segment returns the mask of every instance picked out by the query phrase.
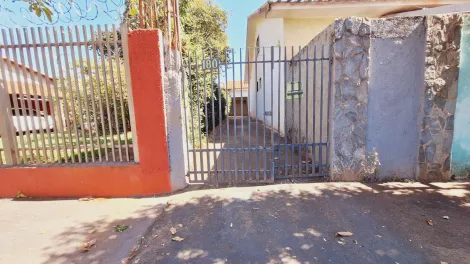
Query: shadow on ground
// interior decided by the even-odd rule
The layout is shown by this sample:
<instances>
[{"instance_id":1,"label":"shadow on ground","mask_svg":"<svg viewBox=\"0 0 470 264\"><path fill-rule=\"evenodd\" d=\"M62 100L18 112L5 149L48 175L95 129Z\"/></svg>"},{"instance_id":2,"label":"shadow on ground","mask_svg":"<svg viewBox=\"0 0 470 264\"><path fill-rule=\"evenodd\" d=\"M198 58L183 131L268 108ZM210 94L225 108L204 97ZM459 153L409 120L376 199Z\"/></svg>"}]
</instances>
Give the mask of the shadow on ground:
<instances>
[{"instance_id":1,"label":"shadow on ground","mask_svg":"<svg viewBox=\"0 0 470 264\"><path fill-rule=\"evenodd\" d=\"M75 200L51 201L1 202L2 214L0 218L0 244L8 246L0 248L0 263L120 263L130 255L129 263L309 263L442 263L470 263L470 231L467 227L470 220L470 183L464 182L442 183L391 183L371 184L353 183L321 183L285 184L217 189L199 189L160 198L94 200L89 202L80 202ZM77 249L80 243L96 238L96 245L84 253ZM354 235L341 241L334 234L339 231L351 231ZM114 230L115 225L129 225L129 230L119 233ZM171 241L176 235L185 239L181 242ZM11 222L4 221L6 213L12 218ZM170 232L173 226L178 232L173 236ZM138 250L132 254L132 247L139 245ZM426 218L434 221L432 226L427 223Z\"/></svg>"},{"instance_id":2,"label":"shadow on ground","mask_svg":"<svg viewBox=\"0 0 470 264\"><path fill-rule=\"evenodd\" d=\"M470 191L468 183L394 183L372 184L350 183L315 183L233 188L217 190L201 190L172 197L170 204L157 219L143 240L138 254L131 260L140 263L330 263L442 263L470 263L470 229L466 228L470 220ZM334 235L339 231L350 231L355 234L342 241ZM181 242L171 241L176 235L185 239ZM173 236L170 231L173 226L178 232ZM427 218L432 220L432 226L427 223Z\"/></svg>"}]
</instances>

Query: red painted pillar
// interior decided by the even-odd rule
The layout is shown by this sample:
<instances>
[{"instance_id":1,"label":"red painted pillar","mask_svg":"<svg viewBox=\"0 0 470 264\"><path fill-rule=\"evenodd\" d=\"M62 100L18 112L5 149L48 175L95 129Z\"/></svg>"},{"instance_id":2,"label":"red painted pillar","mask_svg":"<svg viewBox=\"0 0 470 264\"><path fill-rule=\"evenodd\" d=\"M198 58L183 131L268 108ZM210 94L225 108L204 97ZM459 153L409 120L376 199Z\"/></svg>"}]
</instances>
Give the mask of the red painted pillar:
<instances>
[{"instance_id":1,"label":"red painted pillar","mask_svg":"<svg viewBox=\"0 0 470 264\"><path fill-rule=\"evenodd\" d=\"M171 186L165 115L164 107L163 86L163 41L158 30L135 30L130 32L128 36L129 60L134 108L135 119L141 170L142 170L144 177L156 177L150 181L161 186L157 189L160 191L164 190L171 191Z\"/></svg>"}]
</instances>

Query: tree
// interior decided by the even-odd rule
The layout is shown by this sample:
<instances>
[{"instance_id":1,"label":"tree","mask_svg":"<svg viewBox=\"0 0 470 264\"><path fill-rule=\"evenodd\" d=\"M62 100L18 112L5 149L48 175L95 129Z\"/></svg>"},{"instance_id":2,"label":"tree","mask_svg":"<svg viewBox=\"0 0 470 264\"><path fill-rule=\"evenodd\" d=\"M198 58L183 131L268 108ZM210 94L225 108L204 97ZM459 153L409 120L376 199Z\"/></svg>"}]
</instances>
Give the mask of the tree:
<instances>
[{"instance_id":1,"label":"tree","mask_svg":"<svg viewBox=\"0 0 470 264\"><path fill-rule=\"evenodd\" d=\"M229 96L218 86L217 77L221 69L205 70L192 68L191 73L187 68L196 63L195 51L198 53L198 62L200 65L202 56L207 57L218 57L221 65L229 61L228 45L228 40L226 32L227 26L227 12L210 0L179 0L179 11L181 26L181 35L183 59L185 65L187 65L185 73L187 82L186 84L189 90L185 96L186 107L191 107L191 114L188 121L190 131L189 136L192 143L197 146L199 141L199 136L204 137L227 116L231 101ZM139 0L130 0L128 8L128 22L131 28L139 28L138 18ZM157 0L157 16L152 24L161 25L165 25L165 16L163 6L167 0ZM168 30L166 26L158 27L163 31L164 35L169 36L166 31ZM221 109L219 109L219 93L221 97L220 100ZM205 122L207 114L207 127ZM213 124L212 116L216 122Z\"/></svg>"}]
</instances>

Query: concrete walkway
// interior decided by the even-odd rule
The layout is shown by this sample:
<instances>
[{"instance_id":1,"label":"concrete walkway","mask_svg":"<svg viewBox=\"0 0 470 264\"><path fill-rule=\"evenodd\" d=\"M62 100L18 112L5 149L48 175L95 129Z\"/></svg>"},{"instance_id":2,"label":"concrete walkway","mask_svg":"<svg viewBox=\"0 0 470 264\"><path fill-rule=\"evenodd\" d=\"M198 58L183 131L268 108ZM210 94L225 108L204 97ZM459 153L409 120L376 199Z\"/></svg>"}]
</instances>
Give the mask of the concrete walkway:
<instances>
[{"instance_id":1,"label":"concrete walkway","mask_svg":"<svg viewBox=\"0 0 470 264\"><path fill-rule=\"evenodd\" d=\"M286 184L218 189L188 189L183 193L157 198L127 199L95 199L90 201L68 200L37 201L0 199L0 263L40 264L51 263L102 263L119 264L130 255L137 254L126 263L346 263L470 263L470 184L463 182L449 183L385 183L381 184L337 183ZM96 238L96 244L87 252L81 252L78 248L82 243ZM347 237L342 241L334 235L339 231L349 231L354 233L352 237ZM114 230L117 225L130 227L122 233ZM182 237L183 241L171 241L176 236ZM170 232L171 227L177 228L174 237ZM428 224L427 219L432 220L432 226ZM133 253L136 244L140 248Z\"/></svg>"},{"instance_id":2,"label":"concrete walkway","mask_svg":"<svg viewBox=\"0 0 470 264\"><path fill-rule=\"evenodd\" d=\"M191 171L204 172L200 173L191 174L191 181L208 181L208 171L211 171L212 177L218 177L217 182L266 182L271 180L271 173L272 165L275 164L274 176L278 179L284 177L299 177L312 176L313 172L313 166L311 163L307 173L306 166L305 146L301 148L302 156L299 156L299 147L287 146L291 142L280 135L276 130L272 129L261 122L247 117L230 117L222 122L222 124L214 129L206 141L201 141L201 149L196 152L189 155ZM325 147L322 155L326 157L326 149ZM319 156L319 147L316 147L317 156ZM308 151L313 152L312 146ZM211 182L216 182L215 178Z\"/></svg>"},{"instance_id":3,"label":"concrete walkway","mask_svg":"<svg viewBox=\"0 0 470 264\"><path fill-rule=\"evenodd\" d=\"M167 198L147 198L143 199L95 199L90 201L68 200L37 200L33 201L23 200L0 199L0 263L36 264L63 263L87 264L96 263L110 263L117 264L127 257L133 247L139 243L142 235L154 221L155 217L160 213L166 204ZM81 252L78 248L82 243L96 239L96 244L87 252ZM115 231L115 225L130 226L123 232L119 233Z\"/></svg>"},{"instance_id":4,"label":"concrete walkway","mask_svg":"<svg viewBox=\"0 0 470 264\"><path fill-rule=\"evenodd\" d=\"M406 183L365 184L357 183L314 183L310 184L293 184L256 187L230 188L219 190L201 190L172 197L170 206L161 214L144 240L139 254L132 260L140 264L159 263L286 263L297 264L320 263L355 263L359 264L372 263L415 263L470 263L470 188L468 183L438 183L434 184ZM355 234L342 240L334 234L340 231L349 231ZM171 239L177 236L185 239L179 242ZM172 226L177 231L174 236L170 232Z\"/></svg>"}]
</instances>

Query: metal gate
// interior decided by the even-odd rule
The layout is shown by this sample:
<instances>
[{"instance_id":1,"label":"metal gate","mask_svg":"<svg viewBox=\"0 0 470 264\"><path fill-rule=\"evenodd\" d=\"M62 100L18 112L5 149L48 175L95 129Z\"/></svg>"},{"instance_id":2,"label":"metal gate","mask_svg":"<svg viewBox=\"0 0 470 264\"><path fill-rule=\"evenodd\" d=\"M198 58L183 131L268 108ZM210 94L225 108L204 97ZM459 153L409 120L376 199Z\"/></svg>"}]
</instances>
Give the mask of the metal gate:
<instances>
[{"instance_id":1,"label":"metal gate","mask_svg":"<svg viewBox=\"0 0 470 264\"><path fill-rule=\"evenodd\" d=\"M188 175L190 183L260 183L271 182L276 179L324 177L328 176L329 162L328 143L329 100L331 88L331 46L314 46L310 45L303 48L285 47L259 47L236 50L232 49L222 53L217 53L198 51L191 52L185 60L184 103L184 120L187 137Z\"/></svg>"}]
</instances>

